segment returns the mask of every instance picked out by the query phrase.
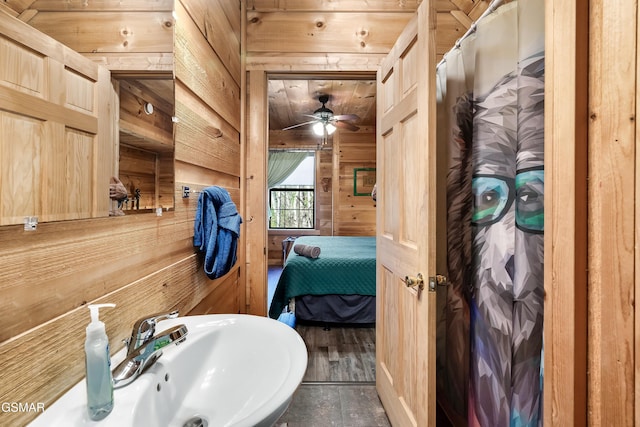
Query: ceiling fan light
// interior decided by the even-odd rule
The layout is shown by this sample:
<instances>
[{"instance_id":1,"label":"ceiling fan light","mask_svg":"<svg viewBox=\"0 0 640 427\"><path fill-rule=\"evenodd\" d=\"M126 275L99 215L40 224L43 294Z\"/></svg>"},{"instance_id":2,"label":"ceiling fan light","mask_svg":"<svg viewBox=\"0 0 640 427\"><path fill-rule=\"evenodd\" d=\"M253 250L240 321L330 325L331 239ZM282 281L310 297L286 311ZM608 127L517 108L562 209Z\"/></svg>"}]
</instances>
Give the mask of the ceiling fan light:
<instances>
[{"instance_id":1,"label":"ceiling fan light","mask_svg":"<svg viewBox=\"0 0 640 427\"><path fill-rule=\"evenodd\" d=\"M334 133L336 129L336 126L331 123L329 123L326 125L326 129L329 136L330 135Z\"/></svg>"},{"instance_id":2,"label":"ceiling fan light","mask_svg":"<svg viewBox=\"0 0 640 427\"><path fill-rule=\"evenodd\" d=\"M324 134L323 123L321 122L316 122L312 127L314 134L318 136L323 136Z\"/></svg>"}]
</instances>

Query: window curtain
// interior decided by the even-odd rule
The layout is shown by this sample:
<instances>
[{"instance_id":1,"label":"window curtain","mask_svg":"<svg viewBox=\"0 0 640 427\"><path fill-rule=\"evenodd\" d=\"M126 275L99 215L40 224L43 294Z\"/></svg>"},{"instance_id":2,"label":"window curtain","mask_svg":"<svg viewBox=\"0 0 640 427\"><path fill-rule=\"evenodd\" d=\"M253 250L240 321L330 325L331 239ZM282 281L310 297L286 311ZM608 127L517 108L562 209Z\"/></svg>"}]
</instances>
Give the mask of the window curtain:
<instances>
[{"instance_id":1,"label":"window curtain","mask_svg":"<svg viewBox=\"0 0 640 427\"><path fill-rule=\"evenodd\" d=\"M268 188L272 188L283 182L300 164L310 153L304 152L282 151L270 151L268 159Z\"/></svg>"},{"instance_id":2,"label":"window curtain","mask_svg":"<svg viewBox=\"0 0 640 427\"><path fill-rule=\"evenodd\" d=\"M469 426L538 426L542 419L543 284L544 114L544 0L519 0L505 4L478 22L475 33L446 55L437 75L438 90L438 127L444 126L447 131L438 132L439 143L447 144L449 155L447 182L447 232L449 286L447 290L445 308L439 312L439 333L443 334L438 343L446 358L438 354L441 394L452 406L459 417L467 420Z\"/></svg>"}]
</instances>

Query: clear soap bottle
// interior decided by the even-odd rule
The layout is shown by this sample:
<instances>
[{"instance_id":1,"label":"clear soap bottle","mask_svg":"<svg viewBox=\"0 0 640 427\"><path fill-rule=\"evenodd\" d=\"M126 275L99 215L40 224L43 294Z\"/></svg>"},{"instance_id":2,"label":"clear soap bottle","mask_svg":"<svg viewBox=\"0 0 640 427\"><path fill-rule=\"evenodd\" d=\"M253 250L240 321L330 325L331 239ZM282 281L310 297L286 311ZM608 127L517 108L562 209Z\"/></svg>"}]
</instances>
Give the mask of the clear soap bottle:
<instances>
[{"instance_id":1,"label":"clear soap bottle","mask_svg":"<svg viewBox=\"0 0 640 427\"><path fill-rule=\"evenodd\" d=\"M110 349L104 323L99 320L99 309L102 307L115 307L115 304L95 304L88 306L91 314L91 322L86 329L85 354L86 379L87 397L87 406L89 418L95 421L103 419L112 411L114 403L113 392L113 384L110 366Z\"/></svg>"}]
</instances>

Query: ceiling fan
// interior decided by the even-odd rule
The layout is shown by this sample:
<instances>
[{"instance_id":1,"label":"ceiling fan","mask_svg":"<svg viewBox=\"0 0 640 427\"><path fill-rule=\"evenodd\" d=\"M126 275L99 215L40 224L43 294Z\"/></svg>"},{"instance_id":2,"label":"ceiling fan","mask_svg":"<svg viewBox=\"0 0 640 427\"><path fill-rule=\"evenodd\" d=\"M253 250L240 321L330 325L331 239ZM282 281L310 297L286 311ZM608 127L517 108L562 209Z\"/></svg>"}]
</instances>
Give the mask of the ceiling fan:
<instances>
[{"instance_id":1,"label":"ceiling fan","mask_svg":"<svg viewBox=\"0 0 640 427\"><path fill-rule=\"evenodd\" d=\"M359 116L352 114L334 115L333 111L326 107L329 97L328 95L321 95L318 99L322 106L314 111L312 115L306 114L304 115L315 119L309 121L290 126L283 129L283 130L287 130L306 125L313 124L312 129L316 135L321 136L331 135L338 127L352 131L356 131L360 128L346 121L358 120Z\"/></svg>"}]
</instances>

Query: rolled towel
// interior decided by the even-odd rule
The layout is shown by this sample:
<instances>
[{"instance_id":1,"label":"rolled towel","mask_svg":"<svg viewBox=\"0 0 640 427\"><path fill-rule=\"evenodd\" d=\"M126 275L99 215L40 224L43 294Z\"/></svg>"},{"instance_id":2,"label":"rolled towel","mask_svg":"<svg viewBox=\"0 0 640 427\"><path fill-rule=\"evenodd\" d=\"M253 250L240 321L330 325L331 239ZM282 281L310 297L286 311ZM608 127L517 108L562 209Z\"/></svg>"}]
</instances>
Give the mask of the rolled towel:
<instances>
[{"instance_id":1,"label":"rolled towel","mask_svg":"<svg viewBox=\"0 0 640 427\"><path fill-rule=\"evenodd\" d=\"M304 256L310 258L318 258L321 251L320 247L311 245L300 244L296 244L293 249L296 254Z\"/></svg>"}]
</instances>

